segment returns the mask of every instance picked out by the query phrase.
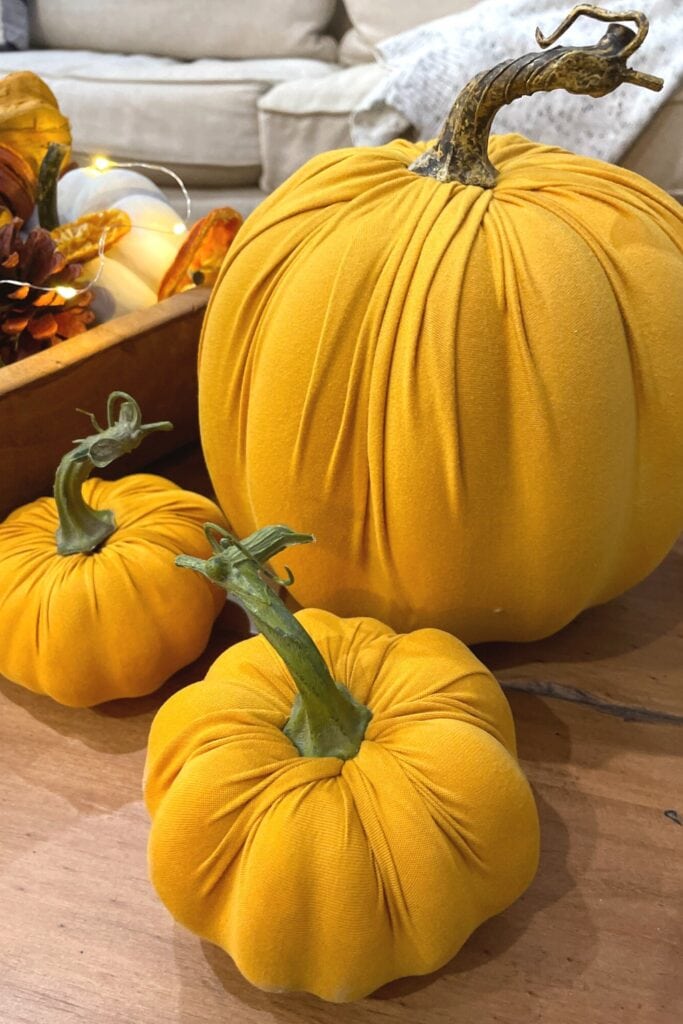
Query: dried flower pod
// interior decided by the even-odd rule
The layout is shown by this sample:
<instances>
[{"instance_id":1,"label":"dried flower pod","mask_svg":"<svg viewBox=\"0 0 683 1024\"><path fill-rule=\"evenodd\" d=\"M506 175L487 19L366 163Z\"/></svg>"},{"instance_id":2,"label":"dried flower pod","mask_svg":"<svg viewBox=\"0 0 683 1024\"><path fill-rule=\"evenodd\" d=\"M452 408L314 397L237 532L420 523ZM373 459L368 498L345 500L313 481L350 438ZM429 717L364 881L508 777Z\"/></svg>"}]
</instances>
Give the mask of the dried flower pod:
<instances>
[{"instance_id":1,"label":"dried flower pod","mask_svg":"<svg viewBox=\"0 0 683 1024\"><path fill-rule=\"evenodd\" d=\"M58 225L50 233L58 249L69 262L85 263L97 257L101 248L104 253L132 229L131 219L124 211L113 208L86 214L73 221Z\"/></svg>"},{"instance_id":2,"label":"dried flower pod","mask_svg":"<svg viewBox=\"0 0 683 1024\"><path fill-rule=\"evenodd\" d=\"M162 280L158 293L159 300L199 285L213 285L217 279L219 271L228 250L242 222L241 214L229 207L221 207L213 210L194 224L173 262Z\"/></svg>"}]
</instances>

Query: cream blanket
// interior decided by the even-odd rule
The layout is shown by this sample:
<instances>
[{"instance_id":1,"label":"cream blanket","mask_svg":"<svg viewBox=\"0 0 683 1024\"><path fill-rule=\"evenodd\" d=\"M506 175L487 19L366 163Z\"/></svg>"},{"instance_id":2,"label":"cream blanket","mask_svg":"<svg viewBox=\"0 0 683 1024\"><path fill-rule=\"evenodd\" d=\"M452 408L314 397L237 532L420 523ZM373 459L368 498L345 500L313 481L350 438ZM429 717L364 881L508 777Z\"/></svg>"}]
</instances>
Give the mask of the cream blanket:
<instances>
[{"instance_id":1,"label":"cream blanket","mask_svg":"<svg viewBox=\"0 0 683 1024\"><path fill-rule=\"evenodd\" d=\"M435 137L458 91L471 77L503 60L538 50L534 35L538 25L546 36L553 32L571 9L571 3L558 4L556 0L486 0L465 11L420 26L378 44L379 57L387 66L388 75L364 100L352 117L352 136L356 145L378 145L412 129L418 138L429 139ZM563 90L524 98L503 109L495 118L494 133L519 132L527 137L611 162L617 162L661 106L683 82L683 0L650 0L642 5L650 21L650 32L643 45L628 62L631 67L663 78L666 86L658 93L628 84L620 86L614 93L599 99L571 95ZM583 16L555 45L583 45L597 43L607 25ZM609 10L639 9L639 4L607 4ZM671 144L683 147L683 139L671 139Z\"/></svg>"}]
</instances>

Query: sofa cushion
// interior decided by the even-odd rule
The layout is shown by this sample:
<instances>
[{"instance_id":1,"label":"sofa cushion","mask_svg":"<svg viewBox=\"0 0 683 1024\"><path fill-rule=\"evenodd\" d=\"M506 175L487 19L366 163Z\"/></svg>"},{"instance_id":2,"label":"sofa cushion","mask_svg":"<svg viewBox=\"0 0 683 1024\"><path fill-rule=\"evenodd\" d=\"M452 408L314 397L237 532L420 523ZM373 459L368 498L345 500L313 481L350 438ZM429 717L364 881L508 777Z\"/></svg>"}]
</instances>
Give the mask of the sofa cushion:
<instances>
[{"instance_id":1,"label":"sofa cushion","mask_svg":"<svg viewBox=\"0 0 683 1024\"><path fill-rule=\"evenodd\" d=\"M373 45L367 41L356 28L350 28L341 38L338 51L338 60L341 65L348 66L376 61L377 55Z\"/></svg>"},{"instance_id":2,"label":"sofa cushion","mask_svg":"<svg viewBox=\"0 0 683 1024\"><path fill-rule=\"evenodd\" d=\"M160 57L108 54L83 51L32 50L21 53L0 53L0 75L27 68L44 78L55 94L64 114L70 119L76 153L104 153L114 158L158 162L168 165L180 164L187 185L256 184L261 164L256 107L258 98L277 82L327 76L337 65L305 59L283 59L234 61L200 60L188 63Z\"/></svg>"},{"instance_id":3,"label":"sofa cushion","mask_svg":"<svg viewBox=\"0 0 683 1024\"><path fill-rule=\"evenodd\" d=\"M350 114L365 94L371 90L386 73L383 67L376 64L362 64L337 71L316 80L314 89L309 81L293 80L274 87L259 100L258 112L263 168L260 187L267 192L273 190L310 158L323 151L352 145L350 133Z\"/></svg>"},{"instance_id":4,"label":"sofa cushion","mask_svg":"<svg viewBox=\"0 0 683 1024\"><path fill-rule=\"evenodd\" d=\"M208 58L307 57L329 60L335 60L336 41L325 31L335 11L335 0L210 0L193 3L188 0L29 0L31 46L61 49L69 48L134 53L144 52L185 59Z\"/></svg>"},{"instance_id":5,"label":"sofa cushion","mask_svg":"<svg viewBox=\"0 0 683 1024\"><path fill-rule=\"evenodd\" d=\"M388 0L345 0L346 8L353 25L367 42L372 44L426 22L454 14L473 6L476 0L403 0L399 3Z\"/></svg>"}]
</instances>

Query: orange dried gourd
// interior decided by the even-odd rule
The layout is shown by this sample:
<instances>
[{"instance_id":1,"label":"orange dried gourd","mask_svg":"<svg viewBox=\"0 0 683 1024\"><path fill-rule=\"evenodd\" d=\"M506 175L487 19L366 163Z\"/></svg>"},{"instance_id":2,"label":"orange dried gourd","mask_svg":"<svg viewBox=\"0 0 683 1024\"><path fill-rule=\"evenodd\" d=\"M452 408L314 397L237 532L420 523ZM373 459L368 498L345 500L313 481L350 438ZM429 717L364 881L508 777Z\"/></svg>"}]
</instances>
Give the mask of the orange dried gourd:
<instances>
[{"instance_id":1,"label":"orange dried gourd","mask_svg":"<svg viewBox=\"0 0 683 1024\"><path fill-rule=\"evenodd\" d=\"M0 143L0 202L10 210L12 214L25 221L30 217L34 207L37 184L36 176L29 164L20 153L9 147Z\"/></svg>"},{"instance_id":2,"label":"orange dried gourd","mask_svg":"<svg viewBox=\"0 0 683 1024\"><path fill-rule=\"evenodd\" d=\"M61 112L56 98L47 84L35 73L28 71L17 71L0 79L0 143L20 153L30 166L36 177L50 142L63 146L61 168L68 166L71 154L71 133L69 121Z\"/></svg>"}]
</instances>

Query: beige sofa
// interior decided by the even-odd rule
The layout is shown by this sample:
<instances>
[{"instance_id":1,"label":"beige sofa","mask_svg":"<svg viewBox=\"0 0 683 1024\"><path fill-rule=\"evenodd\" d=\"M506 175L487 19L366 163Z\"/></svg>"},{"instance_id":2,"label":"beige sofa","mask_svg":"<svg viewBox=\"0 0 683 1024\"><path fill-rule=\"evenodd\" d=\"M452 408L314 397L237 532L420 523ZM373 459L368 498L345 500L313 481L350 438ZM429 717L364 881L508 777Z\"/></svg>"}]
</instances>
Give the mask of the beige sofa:
<instances>
[{"instance_id":1,"label":"beige sofa","mask_svg":"<svg viewBox=\"0 0 683 1024\"><path fill-rule=\"evenodd\" d=\"M247 0L103 0L28 0L30 19L30 50L0 53L0 75L28 67L47 80L72 123L76 156L81 161L98 152L116 159L167 164L182 176L192 196L194 217L216 205L229 203L246 213L312 154L350 144L349 114L386 72L374 57L373 44L407 28L472 5L475 0ZM683 199L683 90L660 113L623 161ZM181 210L183 198L171 187L167 191ZM171 179L158 178L165 188Z\"/></svg>"}]
</instances>

